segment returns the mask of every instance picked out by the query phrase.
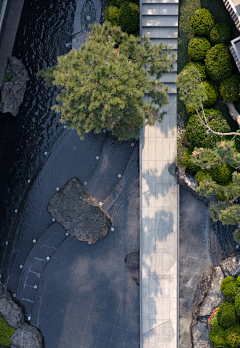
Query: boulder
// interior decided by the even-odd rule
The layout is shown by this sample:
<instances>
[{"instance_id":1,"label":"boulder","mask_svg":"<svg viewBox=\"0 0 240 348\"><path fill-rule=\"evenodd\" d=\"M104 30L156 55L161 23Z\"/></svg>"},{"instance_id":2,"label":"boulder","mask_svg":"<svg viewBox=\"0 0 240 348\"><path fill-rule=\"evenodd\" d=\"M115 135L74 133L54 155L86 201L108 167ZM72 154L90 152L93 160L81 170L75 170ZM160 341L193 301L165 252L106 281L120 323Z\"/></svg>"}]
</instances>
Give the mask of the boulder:
<instances>
[{"instance_id":1,"label":"boulder","mask_svg":"<svg viewBox=\"0 0 240 348\"><path fill-rule=\"evenodd\" d=\"M191 328L192 334L192 343L194 348L211 348L212 346L209 340L209 335L210 329L208 325L208 319L206 318L202 318L197 321L197 323Z\"/></svg>"},{"instance_id":2,"label":"boulder","mask_svg":"<svg viewBox=\"0 0 240 348\"><path fill-rule=\"evenodd\" d=\"M220 266L224 275L224 277L230 276L237 277L239 274L240 276L240 255L239 253L235 255L235 256L227 258L220 263Z\"/></svg>"},{"instance_id":3,"label":"boulder","mask_svg":"<svg viewBox=\"0 0 240 348\"><path fill-rule=\"evenodd\" d=\"M201 306L208 291L211 285L212 273L213 270L210 268L206 270L205 270L202 276L202 278L198 285L193 297L192 304L192 309L193 319L194 321L197 317L199 313L200 307Z\"/></svg>"},{"instance_id":4,"label":"boulder","mask_svg":"<svg viewBox=\"0 0 240 348\"><path fill-rule=\"evenodd\" d=\"M225 298L221 291L221 283L224 278L223 272L222 271L220 267L214 267L212 275L211 283L210 287L202 304L198 315L199 317L210 316L214 309L218 307L221 303L221 302L225 301Z\"/></svg>"},{"instance_id":5,"label":"boulder","mask_svg":"<svg viewBox=\"0 0 240 348\"><path fill-rule=\"evenodd\" d=\"M47 210L64 229L72 236L81 241L91 244L105 237L108 233L112 223L111 219L103 209L99 205L96 199L92 196L90 194L84 185L76 178L72 178L64 185L58 191L49 201L47 206Z\"/></svg>"},{"instance_id":6,"label":"boulder","mask_svg":"<svg viewBox=\"0 0 240 348\"><path fill-rule=\"evenodd\" d=\"M5 113L10 113L14 116L17 116L19 112L19 108L23 101L24 96L26 88L27 78L28 80L28 74L26 69L21 61L14 57L10 55L6 71L6 76L10 71L13 75L12 80L8 82L4 82L1 89L1 93L0 112Z\"/></svg>"},{"instance_id":7,"label":"boulder","mask_svg":"<svg viewBox=\"0 0 240 348\"><path fill-rule=\"evenodd\" d=\"M1 316L5 319L9 326L14 327L12 328L18 329L24 322L24 316L21 309L18 306L11 298L9 293L7 292L3 292L0 297L0 316Z\"/></svg>"},{"instance_id":8,"label":"boulder","mask_svg":"<svg viewBox=\"0 0 240 348\"><path fill-rule=\"evenodd\" d=\"M125 259L126 265L130 270L131 272L132 277L136 282L138 286L140 284L140 280L139 267L140 266L139 261L139 251L137 252L132 252L128 254L127 255Z\"/></svg>"},{"instance_id":9,"label":"boulder","mask_svg":"<svg viewBox=\"0 0 240 348\"><path fill-rule=\"evenodd\" d=\"M17 329L10 339L10 348L43 348L43 344L42 337L41 333L34 327L29 325L25 322L21 327Z\"/></svg>"}]
</instances>

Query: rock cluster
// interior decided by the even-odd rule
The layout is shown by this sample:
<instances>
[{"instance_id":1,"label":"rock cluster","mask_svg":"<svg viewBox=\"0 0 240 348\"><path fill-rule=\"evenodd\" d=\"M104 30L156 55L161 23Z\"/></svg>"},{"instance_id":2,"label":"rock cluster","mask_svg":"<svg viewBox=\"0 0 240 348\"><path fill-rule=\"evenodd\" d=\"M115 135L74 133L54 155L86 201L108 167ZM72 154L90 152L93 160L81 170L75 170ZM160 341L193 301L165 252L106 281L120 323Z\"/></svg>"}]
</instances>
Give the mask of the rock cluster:
<instances>
[{"instance_id":1,"label":"rock cluster","mask_svg":"<svg viewBox=\"0 0 240 348\"><path fill-rule=\"evenodd\" d=\"M84 185L76 178L72 178L64 185L58 191L49 201L47 206L47 210L60 225L72 236L81 241L91 244L105 237L108 233L112 224L111 218L107 214L99 205L96 199L92 196L90 194Z\"/></svg>"},{"instance_id":2,"label":"rock cluster","mask_svg":"<svg viewBox=\"0 0 240 348\"><path fill-rule=\"evenodd\" d=\"M221 283L223 279L227 276L231 276L236 277L240 274L240 255L239 253L234 256L227 259L221 262L219 266L215 267L211 270L207 270L203 275L202 279L199 284L194 295L194 299L192 305L193 320L191 325L192 341L192 348L208 348L212 347L212 346L209 340L209 335L210 329L208 325L208 320L210 316L214 309L218 307L225 299L225 298L221 291Z\"/></svg>"},{"instance_id":3,"label":"rock cluster","mask_svg":"<svg viewBox=\"0 0 240 348\"><path fill-rule=\"evenodd\" d=\"M43 342L41 333L34 327L24 322L24 316L21 309L11 298L10 294L6 291L0 282L0 316L4 318L8 324L10 326L16 329L16 330L10 339L10 348L43 348Z\"/></svg>"},{"instance_id":4,"label":"rock cluster","mask_svg":"<svg viewBox=\"0 0 240 348\"><path fill-rule=\"evenodd\" d=\"M128 254L127 255L125 259L126 265L130 270L131 272L132 278L136 281L137 285L140 285L140 281L139 266L139 251L137 252L132 252Z\"/></svg>"},{"instance_id":5,"label":"rock cluster","mask_svg":"<svg viewBox=\"0 0 240 348\"><path fill-rule=\"evenodd\" d=\"M14 116L18 115L20 106L23 102L24 95L25 93L28 76L27 70L22 62L16 58L10 55L8 64L6 70L6 75L11 72L13 76L10 82L4 82L1 89L1 93L0 112L5 113L10 113Z\"/></svg>"}]
</instances>

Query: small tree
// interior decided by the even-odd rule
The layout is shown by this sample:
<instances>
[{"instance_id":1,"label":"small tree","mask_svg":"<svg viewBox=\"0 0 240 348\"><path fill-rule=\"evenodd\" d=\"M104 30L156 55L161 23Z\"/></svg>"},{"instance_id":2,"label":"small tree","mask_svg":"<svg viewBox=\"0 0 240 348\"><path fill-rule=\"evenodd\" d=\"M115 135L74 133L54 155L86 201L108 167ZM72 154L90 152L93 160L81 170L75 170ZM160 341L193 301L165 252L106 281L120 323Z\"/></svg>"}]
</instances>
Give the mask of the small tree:
<instances>
[{"instance_id":1,"label":"small tree","mask_svg":"<svg viewBox=\"0 0 240 348\"><path fill-rule=\"evenodd\" d=\"M218 132L214 131L209 127L206 116L204 111L203 104L207 99L207 95L203 84L201 80L201 75L198 69L194 66L190 66L189 68L183 70L178 74L177 79L177 86L179 90L179 94L180 100L184 101L185 105L191 108L195 109L198 116L208 132L215 134L222 135L235 135L239 136L240 134L235 132L223 133ZM202 109L202 118L199 112L200 109Z\"/></svg>"},{"instance_id":2,"label":"small tree","mask_svg":"<svg viewBox=\"0 0 240 348\"><path fill-rule=\"evenodd\" d=\"M166 112L160 112L160 108L168 103L167 87L161 82L155 80L151 81L147 76L147 71L143 69L150 65L150 75L156 74L157 80L165 73L172 70L175 59L175 55L171 48L161 43L153 46L149 38L144 37L142 45L139 44L139 38L123 33L120 27L113 26L107 21L102 25L97 24L91 25L93 31L88 34L87 42L81 46L79 50L71 50L68 54L58 57L58 65L39 71L37 75L44 78L46 85L54 85L61 89L56 99L59 104L52 107L57 113L61 113L61 122L66 123L68 128L76 128L81 139L93 129L95 133L101 132L102 128L106 128L121 140L127 140L132 137L139 138L139 128L145 124L153 125L155 121L161 121ZM142 99L146 91L152 99L151 104L146 104ZM153 104L159 106L154 108Z\"/></svg>"},{"instance_id":3,"label":"small tree","mask_svg":"<svg viewBox=\"0 0 240 348\"><path fill-rule=\"evenodd\" d=\"M197 189L199 193L209 197L216 195L224 197L223 200L216 203L212 202L209 208L211 218L215 221L220 221L224 224L229 224L233 225L238 224L239 229L234 232L234 239L238 242L240 242L240 205L237 204L240 197L240 173L238 172L240 169L240 154L235 149L235 145L234 141L223 141L218 143L214 149L206 148L198 148L194 150L191 159L193 164L207 170L218 167L221 165L228 165L235 169L232 175L232 183L226 187L218 184L209 176L205 176Z\"/></svg>"}]
</instances>

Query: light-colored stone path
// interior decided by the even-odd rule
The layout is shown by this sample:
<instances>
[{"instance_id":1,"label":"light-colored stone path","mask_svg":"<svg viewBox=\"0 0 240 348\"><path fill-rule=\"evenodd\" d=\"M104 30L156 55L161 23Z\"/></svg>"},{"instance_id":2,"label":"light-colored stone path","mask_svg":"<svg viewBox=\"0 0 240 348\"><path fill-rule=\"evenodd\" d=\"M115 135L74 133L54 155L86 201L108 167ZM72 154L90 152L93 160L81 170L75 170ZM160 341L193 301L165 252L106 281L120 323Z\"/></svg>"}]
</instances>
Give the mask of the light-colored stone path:
<instances>
[{"instance_id":1,"label":"light-colored stone path","mask_svg":"<svg viewBox=\"0 0 240 348\"><path fill-rule=\"evenodd\" d=\"M151 127L144 127L141 132L140 148L141 156L141 232L141 336L141 348L176 348L178 344L178 192L176 179L168 171L169 166L177 160L177 113L176 76L177 66L175 62L174 71L163 76L161 80L169 86L169 104L163 108L167 113L164 117L163 122ZM177 51L178 21L178 1L172 0L143 0L142 7L142 36L147 35L154 45L161 41L165 44L172 44L173 50ZM149 104L150 98L145 95L144 100Z\"/></svg>"}]
</instances>

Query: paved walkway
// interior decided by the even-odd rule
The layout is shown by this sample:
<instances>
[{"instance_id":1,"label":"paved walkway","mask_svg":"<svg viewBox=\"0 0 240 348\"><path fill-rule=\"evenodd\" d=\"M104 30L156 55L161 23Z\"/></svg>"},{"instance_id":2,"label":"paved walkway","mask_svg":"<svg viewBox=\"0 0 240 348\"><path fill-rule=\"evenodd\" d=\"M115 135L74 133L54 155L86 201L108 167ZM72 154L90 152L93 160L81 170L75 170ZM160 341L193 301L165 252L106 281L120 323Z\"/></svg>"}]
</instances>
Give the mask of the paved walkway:
<instances>
[{"instance_id":1,"label":"paved walkway","mask_svg":"<svg viewBox=\"0 0 240 348\"><path fill-rule=\"evenodd\" d=\"M177 154L177 100L175 79L176 81L176 62L174 72L164 75L161 80L169 86L169 105L163 108L168 113L164 116L163 123L158 123L153 127L146 127L142 129L140 142L141 156L141 226L140 231L141 237L141 330L142 348L153 348L162 347L176 348L178 343L178 332L177 328L178 312L178 296L177 292L178 282L178 266L177 203L178 199L176 179L169 173L168 168L171 163L176 162ZM148 36L154 45L161 41L167 44L171 44L175 50L177 49L178 21L178 0L143 0L142 9L142 35ZM148 95L143 100L150 102Z\"/></svg>"}]
</instances>

